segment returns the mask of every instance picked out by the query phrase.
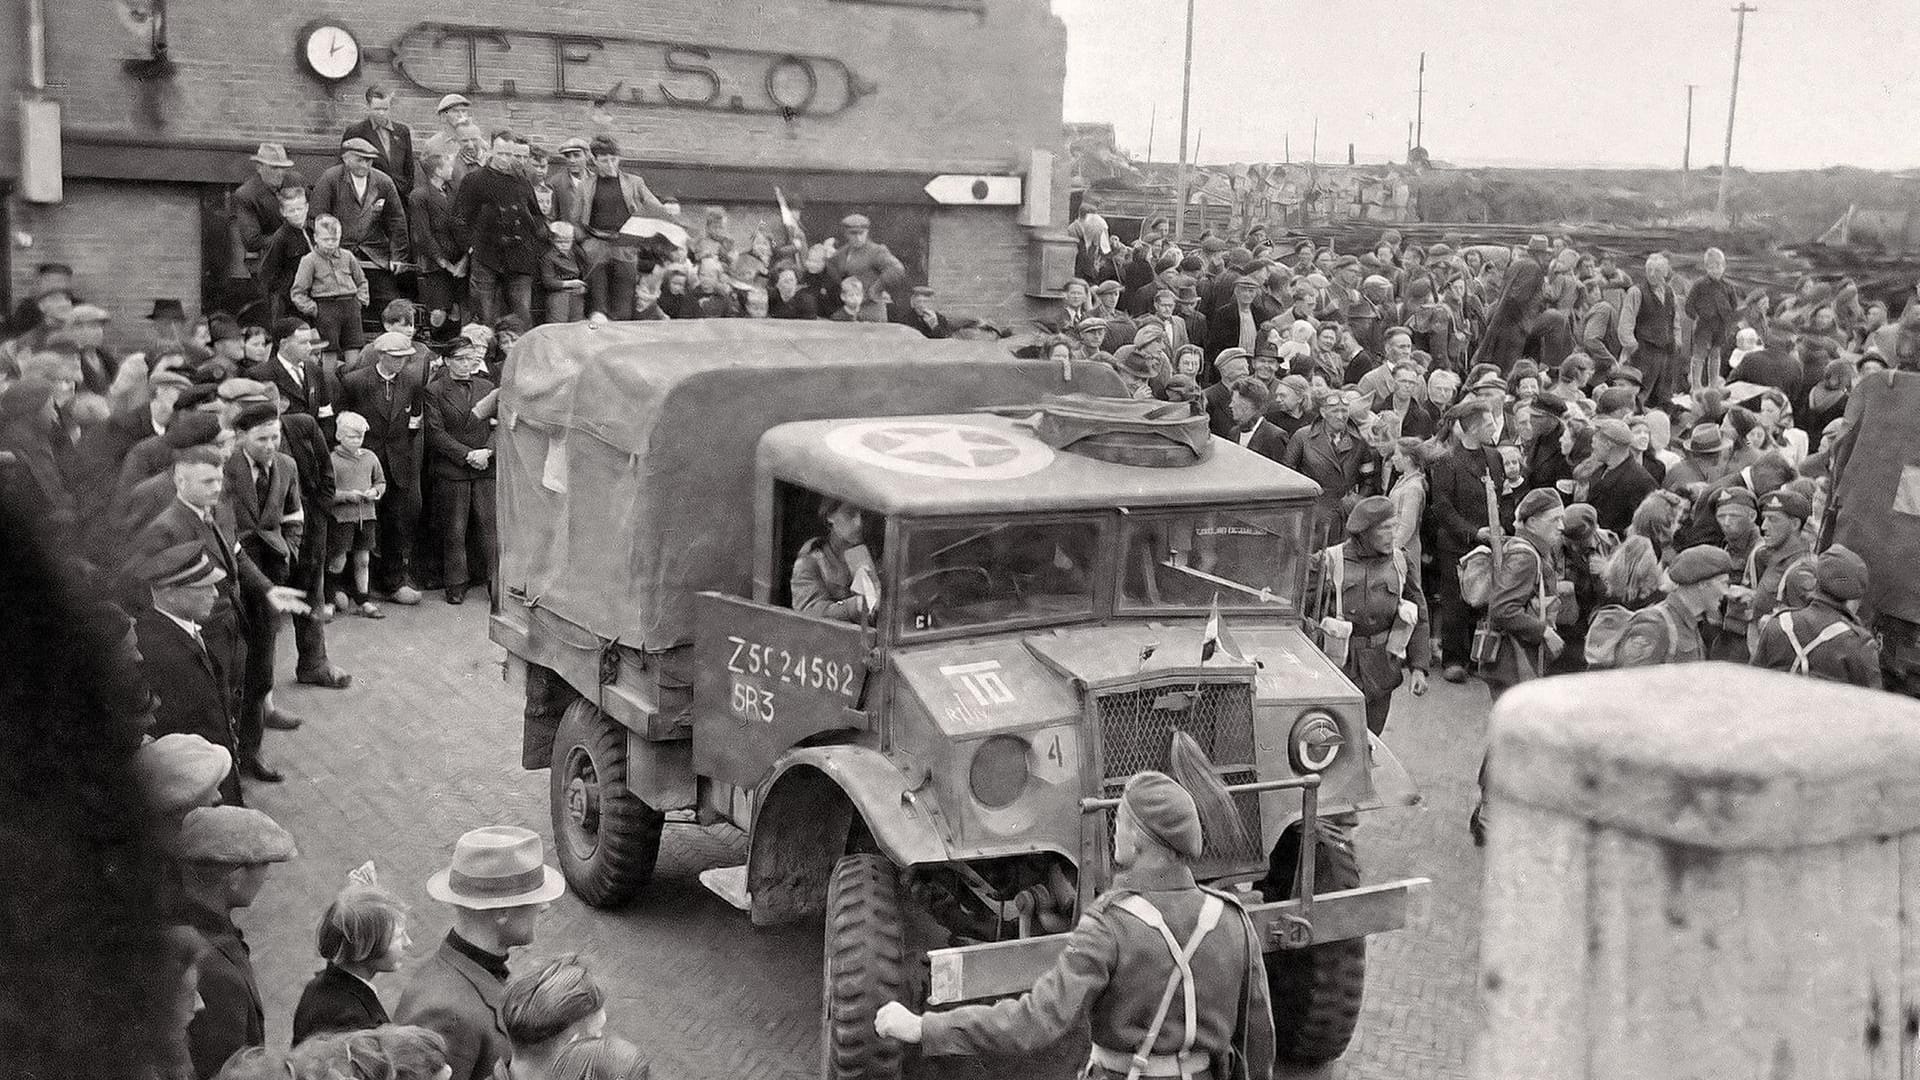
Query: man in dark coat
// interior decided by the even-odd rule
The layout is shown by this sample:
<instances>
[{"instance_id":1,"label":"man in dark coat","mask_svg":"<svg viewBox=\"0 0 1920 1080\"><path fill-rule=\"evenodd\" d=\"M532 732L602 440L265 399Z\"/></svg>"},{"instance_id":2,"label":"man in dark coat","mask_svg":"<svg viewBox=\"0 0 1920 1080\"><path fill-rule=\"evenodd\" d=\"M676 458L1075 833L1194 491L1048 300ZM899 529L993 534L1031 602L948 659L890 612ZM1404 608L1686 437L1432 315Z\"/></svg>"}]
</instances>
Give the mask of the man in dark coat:
<instances>
[{"instance_id":1,"label":"man in dark coat","mask_svg":"<svg viewBox=\"0 0 1920 1080\"><path fill-rule=\"evenodd\" d=\"M266 814L241 806L198 807L187 813L171 847L183 865L179 919L204 935L210 947L197 964L198 992L204 1004L187 1027L190 1058L198 1080L208 1080L219 1072L229 1057L243 1048L265 1045L265 1012L246 940L233 921L232 911L253 905L273 864L290 860L298 855L292 837Z\"/></svg>"},{"instance_id":2,"label":"man in dark coat","mask_svg":"<svg viewBox=\"0 0 1920 1080\"><path fill-rule=\"evenodd\" d=\"M1355 430L1350 420L1350 406L1344 391L1328 390L1320 396L1320 420L1294 434L1287 445L1282 463L1321 485L1314 536L1321 540L1338 533L1352 504L1364 497L1379 493L1380 463L1378 455Z\"/></svg>"},{"instance_id":3,"label":"man in dark coat","mask_svg":"<svg viewBox=\"0 0 1920 1080\"><path fill-rule=\"evenodd\" d=\"M434 517L443 542L445 597L448 604L462 604L468 586L483 583L490 587L494 581L495 532L492 383L479 373L483 361L480 346L467 346L448 360L447 369L427 387L425 420L434 488ZM487 557L481 581L474 580L468 568L467 548L470 525Z\"/></svg>"},{"instance_id":4,"label":"man in dark coat","mask_svg":"<svg viewBox=\"0 0 1920 1080\"><path fill-rule=\"evenodd\" d=\"M1264 291L1264 270L1242 272L1234 281L1231 294L1227 301L1206 314L1207 338L1207 357L1216 358L1224 349L1238 347L1253 353L1259 351L1257 327L1280 315L1280 309Z\"/></svg>"},{"instance_id":5,"label":"man in dark coat","mask_svg":"<svg viewBox=\"0 0 1920 1080\"><path fill-rule=\"evenodd\" d=\"M1230 387L1230 410L1236 425L1235 440L1242 446L1276 462L1284 461L1289 440L1286 432L1264 417L1272 395L1266 384L1255 377L1249 376L1235 381Z\"/></svg>"},{"instance_id":6,"label":"man in dark coat","mask_svg":"<svg viewBox=\"0 0 1920 1080\"><path fill-rule=\"evenodd\" d=\"M329 213L342 222L341 247L356 256L368 280L369 309L381 312L397 295L397 275L406 270L411 249L405 201L392 177L372 166L378 151L366 139L347 138L341 146L342 163L331 167L319 177L308 197L313 217Z\"/></svg>"},{"instance_id":7,"label":"man in dark coat","mask_svg":"<svg viewBox=\"0 0 1920 1080\"><path fill-rule=\"evenodd\" d=\"M1438 437L1445 438L1457 426L1458 435L1447 454L1428 469L1428 506L1423 520L1425 550L1432 554L1431 575L1425 583L1439 610L1438 617L1445 678L1454 683L1465 682L1475 613L1461 600L1457 566L1459 559L1479 543L1479 533L1491 523L1486 487L1489 476L1498 487L1503 471L1497 446L1504 424L1504 412L1489 400L1471 398L1453 407L1443 416Z\"/></svg>"},{"instance_id":8,"label":"man in dark coat","mask_svg":"<svg viewBox=\"0 0 1920 1080\"><path fill-rule=\"evenodd\" d=\"M420 597L412 575L412 554L421 511L421 490L418 445L424 425L425 395L421 378L409 368L414 344L402 334L384 333L369 347L377 362L348 373L341 382L340 409L362 415L369 427L364 445L378 456L388 487L377 507L378 551L375 566L378 590L402 605L418 604Z\"/></svg>"},{"instance_id":9,"label":"man in dark coat","mask_svg":"<svg viewBox=\"0 0 1920 1080\"><path fill-rule=\"evenodd\" d=\"M283 188L305 188L305 180L292 168L294 164L282 144L262 143L250 158L255 167L255 174L237 188L231 198L235 237L242 254L245 272L256 276L266 245L283 223L280 194Z\"/></svg>"},{"instance_id":10,"label":"man in dark coat","mask_svg":"<svg viewBox=\"0 0 1920 1080\"><path fill-rule=\"evenodd\" d=\"M1641 463L1633 448L1631 427L1623 421L1602 416L1593 423L1593 457L1604 467L1590 479L1586 501L1595 508L1601 528L1624 536L1641 501L1658 489L1658 484Z\"/></svg>"},{"instance_id":11,"label":"man in dark coat","mask_svg":"<svg viewBox=\"0 0 1920 1080\"><path fill-rule=\"evenodd\" d=\"M287 316L277 321L272 329L276 343L274 355L248 369L245 377L274 387L289 412L304 414L319 422L323 433L331 429L335 409L327 379L313 353L319 344L319 334L305 319Z\"/></svg>"},{"instance_id":12,"label":"man in dark coat","mask_svg":"<svg viewBox=\"0 0 1920 1080\"><path fill-rule=\"evenodd\" d=\"M491 155L485 167L466 175L459 184L453 206L456 232L463 248L472 253L468 271L469 298L477 321L489 326L511 311L526 326L533 326L532 293L546 243L545 221L524 170L530 155L528 144L510 130L503 129L494 134Z\"/></svg>"},{"instance_id":13,"label":"man in dark coat","mask_svg":"<svg viewBox=\"0 0 1920 1080\"><path fill-rule=\"evenodd\" d=\"M374 168L392 180L403 202L409 197L413 189L415 171L411 128L406 124L395 123L392 118L393 99L389 91L378 85L369 85L364 93L366 116L343 131L342 140L361 139L370 144L376 153L372 161Z\"/></svg>"},{"instance_id":14,"label":"man in dark coat","mask_svg":"<svg viewBox=\"0 0 1920 1080\"><path fill-rule=\"evenodd\" d=\"M901 320L904 324L910 326L929 339L943 339L952 337L955 328L946 316L937 311L933 305L934 289L927 285L917 285L912 288L908 308Z\"/></svg>"},{"instance_id":15,"label":"man in dark coat","mask_svg":"<svg viewBox=\"0 0 1920 1080\"><path fill-rule=\"evenodd\" d=\"M141 674L156 696L154 736L192 733L238 757L238 747L225 676L207 646L201 630L219 598L218 585L227 577L207 554L202 543L191 541L162 550L138 561L135 572L150 590L151 605L140 612L135 622ZM221 797L228 804L243 805L237 772L229 770L219 784Z\"/></svg>"},{"instance_id":16,"label":"man in dark coat","mask_svg":"<svg viewBox=\"0 0 1920 1080\"><path fill-rule=\"evenodd\" d=\"M233 422L239 446L225 464L226 502L234 514L235 534L243 552L276 585L287 586L292 580L294 564L306 526L297 469L292 457L280 451L282 433L276 407L263 403L243 406ZM265 726L291 730L301 722L271 709L268 701L274 677L279 621L261 596L255 596L249 622L242 698L236 720L241 761L255 763L264 773L273 771L264 766L260 754Z\"/></svg>"}]
</instances>

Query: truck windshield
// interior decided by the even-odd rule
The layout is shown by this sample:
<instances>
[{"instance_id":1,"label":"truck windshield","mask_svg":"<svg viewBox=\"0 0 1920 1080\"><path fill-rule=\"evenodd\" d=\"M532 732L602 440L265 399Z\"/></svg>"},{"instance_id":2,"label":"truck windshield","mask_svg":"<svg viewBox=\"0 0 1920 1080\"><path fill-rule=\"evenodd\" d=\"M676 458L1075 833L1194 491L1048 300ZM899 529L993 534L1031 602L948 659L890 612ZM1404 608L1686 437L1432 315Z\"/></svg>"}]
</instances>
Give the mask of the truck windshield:
<instances>
[{"instance_id":1,"label":"truck windshield","mask_svg":"<svg viewBox=\"0 0 1920 1080\"><path fill-rule=\"evenodd\" d=\"M1097 518L1060 520L975 520L962 524L922 524L906 528L903 567L896 606L899 632L909 634L994 624L1069 619L1093 614L1101 528Z\"/></svg>"},{"instance_id":2,"label":"truck windshield","mask_svg":"<svg viewBox=\"0 0 1920 1080\"><path fill-rule=\"evenodd\" d=\"M1119 608L1207 609L1217 600L1221 608L1252 608L1267 614L1297 614L1306 552L1308 508L1222 509L1165 514L1133 514L1126 517Z\"/></svg>"}]
</instances>

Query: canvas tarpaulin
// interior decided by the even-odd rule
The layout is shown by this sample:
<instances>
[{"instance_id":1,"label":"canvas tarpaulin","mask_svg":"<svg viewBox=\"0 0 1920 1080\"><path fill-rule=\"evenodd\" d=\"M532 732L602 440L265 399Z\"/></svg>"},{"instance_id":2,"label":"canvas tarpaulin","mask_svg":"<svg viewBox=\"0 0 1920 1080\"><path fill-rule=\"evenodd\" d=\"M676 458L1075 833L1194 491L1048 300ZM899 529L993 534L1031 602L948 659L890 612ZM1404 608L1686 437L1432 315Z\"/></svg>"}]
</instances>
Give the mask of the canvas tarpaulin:
<instances>
[{"instance_id":1,"label":"canvas tarpaulin","mask_svg":"<svg viewBox=\"0 0 1920 1080\"><path fill-rule=\"evenodd\" d=\"M1920 577L1909 570L1920 563L1920 373L1890 372L1869 376L1852 390L1848 408L1849 428L1836 455L1837 480L1833 496L1839 507L1833 540L1858 553L1870 569L1869 587L1863 607L1869 612L1882 612L1909 621L1920 622Z\"/></svg>"},{"instance_id":2,"label":"canvas tarpaulin","mask_svg":"<svg viewBox=\"0 0 1920 1080\"><path fill-rule=\"evenodd\" d=\"M595 636L654 653L692 641L694 595L707 589L748 596L753 574L756 446L764 430L787 421L958 412L982 406L1038 401L1047 395L1073 391L1118 394L1119 382L1109 369L1078 365L1070 384L1055 363L1016 360L995 342L931 340L904 326L787 321L692 320L668 322L552 325L538 328L513 344L501 393L499 524L504 585Z\"/></svg>"}]
</instances>

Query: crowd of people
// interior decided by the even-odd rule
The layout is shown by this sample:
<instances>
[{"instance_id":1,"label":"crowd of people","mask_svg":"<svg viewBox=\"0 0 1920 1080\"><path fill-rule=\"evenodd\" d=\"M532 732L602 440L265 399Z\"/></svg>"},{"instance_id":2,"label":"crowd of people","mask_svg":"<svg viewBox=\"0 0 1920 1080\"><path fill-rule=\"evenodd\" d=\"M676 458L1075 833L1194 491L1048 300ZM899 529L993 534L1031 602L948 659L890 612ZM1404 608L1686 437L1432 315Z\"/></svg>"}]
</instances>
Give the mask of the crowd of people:
<instances>
[{"instance_id":1,"label":"crowd of people","mask_svg":"<svg viewBox=\"0 0 1920 1080\"><path fill-rule=\"evenodd\" d=\"M84 301L84 275L48 262L0 339L0 497L55 562L110 596L149 727L136 752L176 867L167 898L180 1004L163 1077L541 1078L643 1076L640 1052L603 1032L605 996L577 956L511 974L506 963L562 888L532 831L503 825L466 834L428 891L455 911L455 929L410 980L390 1018L372 988L406 953L405 910L366 873L349 883L318 920L322 972L301 998L291 1051L266 1050L260 996L233 912L253 902L271 866L297 856L287 831L247 804L242 782L278 783L264 734L302 724L273 703L280 623L291 617L298 682L337 690L352 680L326 653L345 618L379 619L437 587L448 605L496 584L493 445L498 386L515 338L540 321L737 317L906 322L931 338L990 331L944 315L858 213L842 221L844 240L810 244L790 215L737 241L719 209L697 231L632 229L677 217L604 135L566 140L550 158L505 128L485 136L459 94L439 103L440 130L419 149L376 87L365 119L343 134L340 163L307 186L281 146L262 144L233 200L237 257L222 309L194 321L176 300L155 303L144 349L120 356L105 344L114 313ZM1920 368L1920 301L1899 312L1817 281L1782 299L1733 287L1719 251L1705 251L1697 280L1680 282L1660 254L1631 269L1543 235L1522 247L1406 243L1391 229L1363 255L1265 231L1177 243L1162 220L1127 245L1091 212L1076 219L1077 274L1028 356L1109 363L1131 396L1184 404L1214 432L1316 480L1316 625L1366 698L1369 727L1383 730L1394 690L1479 676L1496 696L1520 681L1582 669L1721 659L1875 687L1881 678L1873 638L1854 618L1869 572L1856 554L1815 544L1828 461L1852 387L1878 370Z\"/></svg>"}]
</instances>

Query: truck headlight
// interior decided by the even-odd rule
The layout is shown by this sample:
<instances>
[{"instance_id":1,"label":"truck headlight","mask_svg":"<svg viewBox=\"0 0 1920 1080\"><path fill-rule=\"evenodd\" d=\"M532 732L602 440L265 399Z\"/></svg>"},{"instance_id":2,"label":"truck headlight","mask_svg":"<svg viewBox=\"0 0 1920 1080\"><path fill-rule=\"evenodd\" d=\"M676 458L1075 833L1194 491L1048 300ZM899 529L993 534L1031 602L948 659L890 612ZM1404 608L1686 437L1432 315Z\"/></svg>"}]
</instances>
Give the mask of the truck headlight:
<instances>
[{"instance_id":1,"label":"truck headlight","mask_svg":"<svg viewBox=\"0 0 1920 1080\"><path fill-rule=\"evenodd\" d=\"M1017 736L995 735L984 741L971 759L969 780L973 797L987 808L998 809L1011 805L1023 794L1029 777L1028 744Z\"/></svg>"},{"instance_id":2,"label":"truck headlight","mask_svg":"<svg viewBox=\"0 0 1920 1080\"><path fill-rule=\"evenodd\" d=\"M1294 769L1301 773L1315 773L1323 771L1333 763L1346 741L1334 716L1326 711L1314 710L1302 714L1293 727L1289 740L1289 756Z\"/></svg>"}]
</instances>

